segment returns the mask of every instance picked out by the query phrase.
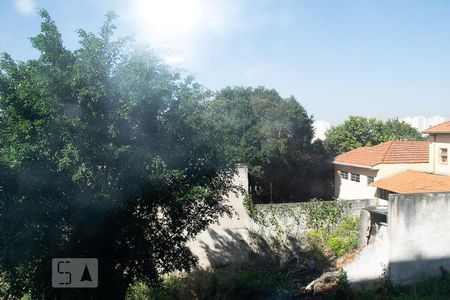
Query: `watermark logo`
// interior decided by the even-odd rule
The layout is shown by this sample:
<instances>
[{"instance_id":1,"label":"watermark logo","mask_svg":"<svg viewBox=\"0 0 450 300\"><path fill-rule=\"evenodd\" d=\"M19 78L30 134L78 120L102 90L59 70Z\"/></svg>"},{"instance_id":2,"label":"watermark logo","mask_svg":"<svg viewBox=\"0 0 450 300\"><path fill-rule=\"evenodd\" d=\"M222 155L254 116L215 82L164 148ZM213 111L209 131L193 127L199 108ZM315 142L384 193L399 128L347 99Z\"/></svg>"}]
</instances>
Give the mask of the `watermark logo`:
<instances>
[{"instance_id":1,"label":"watermark logo","mask_svg":"<svg viewBox=\"0 0 450 300\"><path fill-rule=\"evenodd\" d=\"M98 260L95 258L54 258L52 261L52 288L98 288Z\"/></svg>"}]
</instances>

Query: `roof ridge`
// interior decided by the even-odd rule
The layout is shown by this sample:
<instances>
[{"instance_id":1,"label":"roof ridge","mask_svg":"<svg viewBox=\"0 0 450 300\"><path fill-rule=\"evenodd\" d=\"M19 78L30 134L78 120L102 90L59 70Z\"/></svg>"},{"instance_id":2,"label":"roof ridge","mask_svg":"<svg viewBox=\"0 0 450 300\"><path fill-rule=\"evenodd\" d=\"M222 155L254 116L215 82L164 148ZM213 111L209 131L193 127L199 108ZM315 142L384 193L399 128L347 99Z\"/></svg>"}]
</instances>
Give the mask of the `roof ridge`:
<instances>
[{"instance_id":1,"label":"roof ridge","mask_svg":"<svg viewBox=\"0 0 450 300\"><path fill-rule=\"evenodd\" d=\"M427 174L440 177L450 177L450 175L446 174L434 173L430 172L426 172Z\"/></svg>"},{"instance_id":2,"label":"roof ridge","mask_svg":"<svg viewBox=\"0 0 450 300\"><path fill-rule=\"evenodd\" d=\"M415 143L419 142L420 143L426 142L428 141L420 140L396 140L391 142L398 143Z\"/></svg>"},{"instance_id":3,"label":"roof ridge","mask_svg":"<svg viewBox=\"0 0 450 300\"><path fill-rule=\"evenodd\" d=\"M387 155L389 152L389 151L391 148L394 141L387 141L391 143L390 144L383 157L382 162L385 162Z\"/></svg>"}]
</instances>

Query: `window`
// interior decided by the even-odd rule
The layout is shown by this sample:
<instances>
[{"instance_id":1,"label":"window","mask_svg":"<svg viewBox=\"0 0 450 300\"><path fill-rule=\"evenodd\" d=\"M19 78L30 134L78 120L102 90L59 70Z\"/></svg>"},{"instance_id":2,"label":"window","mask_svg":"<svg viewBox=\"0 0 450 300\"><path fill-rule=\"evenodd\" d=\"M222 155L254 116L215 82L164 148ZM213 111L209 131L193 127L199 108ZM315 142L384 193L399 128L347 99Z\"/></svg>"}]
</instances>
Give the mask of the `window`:
<instances>
[{"instance_id":1,"label":"window","mask_svg":"<svg viewBox=\"0 0 450 300\"><path fill-rule=\"evenodd\" d=\"M389 200L389 196L390 192L386 190L382 189L379 189L379 198L385 200Z\"/></svg>"},{"instance_id":2,"label":"window","mask_svg":"<svg viewBox=\"0 0 450 300\"><path fill-rule=\"evenodd\" d=\"M443 164L448 164L448 149L446 148L440 148L440 163Z\"/></svg>"},{"instance_id":3,"label":"window","mask_svg":"<svg viewBox=\"0 0 450 300\"><path fill-rule=\"evenodd\" d=\"M340 177L343 179L348 179L348 172L340 172Z\"/></svg>"},{"instance_id":4,"label":"window","mask_svg":"<svg viewBox=\"0 0 450 300\"><path fill-rule=\"evenodd\" d=\"M367 179L368 184L374 182L374 177L372 176L368 176Z\"/></svg>"},{"instance_id":5,"label":"window","mask_svg":"<svg viewBox=\"0 0 450 300\"><path fill-rule=\"evenodd\" d=\"M378 197L381 199L385 200L389 200L389 195L393 194L397 194L396 193L382 189L378 189Z\"/></svg>"},{"instance_id":6,"label":"window","mask_svg":"<svg viewBox=\"0 0 450 300\"><path fill-rule=\"evenodd\" d=\"M353 174L352 172L351 176L351 180L356 182L360 182L360 174Z\"/></svg>"}]
</instances>

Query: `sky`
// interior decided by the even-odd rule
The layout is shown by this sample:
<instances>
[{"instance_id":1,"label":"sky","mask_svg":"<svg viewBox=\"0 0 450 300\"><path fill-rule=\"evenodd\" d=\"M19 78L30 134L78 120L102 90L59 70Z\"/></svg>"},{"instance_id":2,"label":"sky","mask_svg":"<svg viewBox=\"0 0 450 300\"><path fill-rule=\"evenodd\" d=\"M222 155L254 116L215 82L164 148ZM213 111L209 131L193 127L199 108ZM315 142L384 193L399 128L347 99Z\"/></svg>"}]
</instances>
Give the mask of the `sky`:
<instances>
[{"instance_id":1,"label":"sky","mask_svg":"<svg viewBox=\"0 0 450 300\"><path fill-rule=\"evenodd\" d=\"M132 35L138 43L150 45L169 64L193 73L198 81L210 89L217 90L227 86L264 86L275 89L284 97L294 96L316 120L318 131L343 122L350 114L383 119L399 117L421 129L450 118L450 1L389 1L385 0L367 1L237 0L65 0L0 0L0 52L8 52L16 59L24 60L37 57L38 53L30 46L28 38L38 33L40 20L36 13L37 8L47 9L61 31L66 47L72 50L78 48L78 37L75 30L81 28L97 33L107 11L113 10L120 16L116 21L118 36Z\"/></svg>"}]
</instances>

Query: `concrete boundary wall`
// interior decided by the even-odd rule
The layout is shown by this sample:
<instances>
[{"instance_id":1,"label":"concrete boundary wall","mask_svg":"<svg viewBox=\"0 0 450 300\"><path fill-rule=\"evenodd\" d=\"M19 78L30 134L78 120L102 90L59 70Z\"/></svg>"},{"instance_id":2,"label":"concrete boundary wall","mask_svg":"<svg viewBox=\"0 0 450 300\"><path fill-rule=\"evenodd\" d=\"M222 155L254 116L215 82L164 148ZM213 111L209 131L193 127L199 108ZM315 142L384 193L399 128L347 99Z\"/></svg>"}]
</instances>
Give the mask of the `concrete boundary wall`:
<instances>
[{"instance_id":1,"label":"concrete boundary wall","mask_svg":"<svg viewBox=\"0 0 450 300\"><path fill-rule=\"evenodd\" d=\"M433 276L440 275L443 269L450 271L450 193L431 193L423 194L390 195L388 210L387 225L384 223L370 242L356 257L354 261L344 267L350 281L354 287L371 287L380 280L385 270L394 284L408 284L421 279L425 276Z\"/></svg>"},{"instance_id":2,"label":"concrete boundary wall","mask_svg":"<svg viewBox=\"0 0 450 300\"><path fill-rule=\"evenodd\" d=\"M376 199L358 199L356 200L338 200L328 201L306 202L291 203L269 204L257 204L256 207L257 211L262 213L265 217L267 226L261 226L256 222L250 219L249 230L253 232L258 233L266 237L272 237L278 234L276 226L279 225L288 236L299 237L307 233L309 229L307 228L306 221L306 216L305 212L308 206L313 205L317 205L317 203L338 203L342 206L343 216L350 216L359 217L361 209L370 206L376 206Z\"/></svg>"},{"instance_id":3,"label":"concrete boundary wall","mask_svg":"<svg viewBox=\"0 0 450 300\"><path fill-rule=\"evenodd\" d=\"M243 204L243 200L248 191L248 168L245 166L238 166L237 173L234 178L234 183L242 188L245 193L229 193L226 199L227 204L231 206L234 212L232 217L226 216L220 217L217 224L212 224L209 228L198 235L195 240L188 243L188 246L192 252L199 259L198 263L201 268L206 268L212 266L226 264L232 262L238 262L245 261L248 257L249 252L248 246L250 242L249 235L248 225L250 221L247 211Z\"/></svg>"},{"instance_id":4,"label":"concrete boundary wall","mask_svg":"<svg viewBox=\"0 0 450 300\"><path fill-rule=\"evenodd\" d=\"M433 194L425 194L391 195L389 206L389 275L392 281L396 283L409 283L414 281L425 275L440 275L440 266L450 272L450 193L435 193Z\"/></svg>"}]
</instances>

